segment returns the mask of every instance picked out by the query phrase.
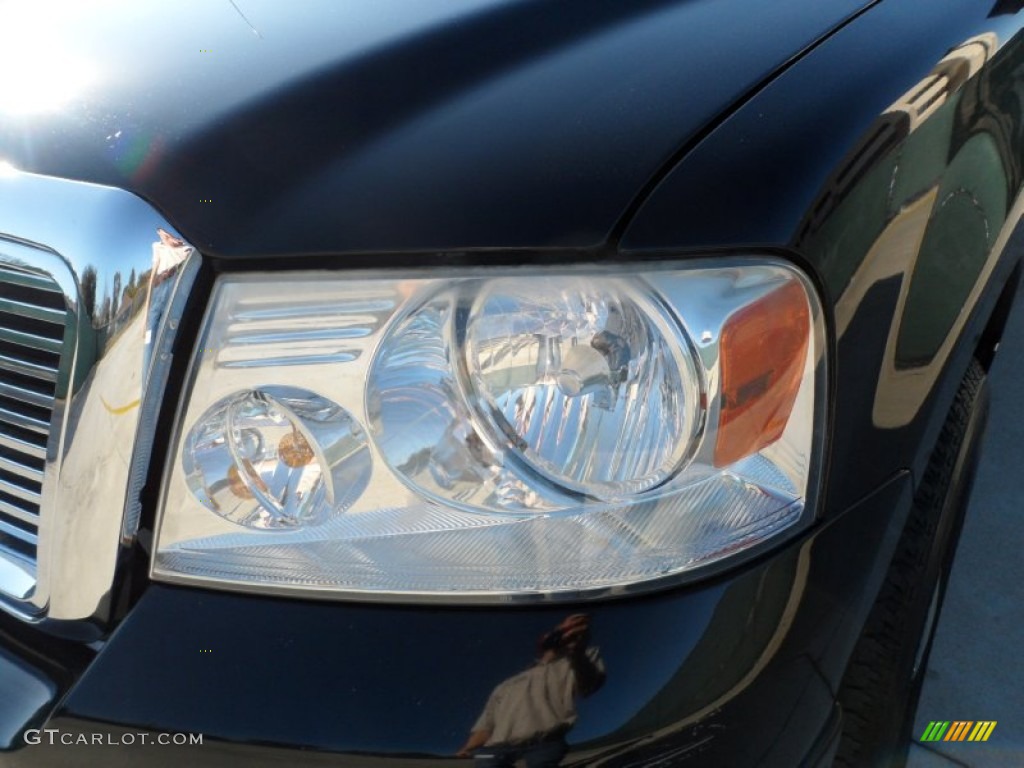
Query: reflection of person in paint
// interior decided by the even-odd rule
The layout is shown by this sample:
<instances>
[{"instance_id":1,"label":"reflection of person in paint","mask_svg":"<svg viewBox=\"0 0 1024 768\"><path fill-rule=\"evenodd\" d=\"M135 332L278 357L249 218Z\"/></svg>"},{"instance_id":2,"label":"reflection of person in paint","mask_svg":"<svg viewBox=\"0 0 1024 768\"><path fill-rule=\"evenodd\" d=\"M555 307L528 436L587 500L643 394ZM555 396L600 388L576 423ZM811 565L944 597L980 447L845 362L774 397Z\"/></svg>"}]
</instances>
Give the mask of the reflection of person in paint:
<instances>
[{"instance_id":1,"label":"reflection of person in paint","mask_svg":"<svg viewBox=\"0 0 1024 768\"><path fill-rule=\"evenodd\" d=\"M528 669L500 683L493 691L458 756L467 757L474 755L477 768L510 768L522 759L528 768L546 768L559 765L567 750L565 736L577 719L576 698L589 696L598 690L605 680L604 664L596 647L588 647L590 623L587 615L578 614L567 617L553 630L540 637L537 662Z\"/></svg>"},{"instance_id":2,"label":"reflection of person in paint","mask_svg":"<svg viewBox=\"0 0 1024 768\"><path fill-rule=\"evenodd\" d=\"M191 250L183 241L159 227L157 230L159 241L153 243L153 260L150 278L150 299L149 314L162 316L173 285L171 278L180 264L186 260ZM147 343L151 342L151 330L147 329Z\"/></svg>"},{"instance_id":3,"label":"reflection of person in paint","mask_svg":"<svg viewBox=\"0 0 1024 768\"><path fill-rule=\"evenodd\" d=\"M154 334L162 319L175 283L171 278L175 275L178 267L188 258L192 249L185 242L159 227L157 231L159 240L153 243L152 268L150 274L149 292L144 347L143 380L147 377L152 351L152 345L155 341Z\"/></svg>"}]
</instances>

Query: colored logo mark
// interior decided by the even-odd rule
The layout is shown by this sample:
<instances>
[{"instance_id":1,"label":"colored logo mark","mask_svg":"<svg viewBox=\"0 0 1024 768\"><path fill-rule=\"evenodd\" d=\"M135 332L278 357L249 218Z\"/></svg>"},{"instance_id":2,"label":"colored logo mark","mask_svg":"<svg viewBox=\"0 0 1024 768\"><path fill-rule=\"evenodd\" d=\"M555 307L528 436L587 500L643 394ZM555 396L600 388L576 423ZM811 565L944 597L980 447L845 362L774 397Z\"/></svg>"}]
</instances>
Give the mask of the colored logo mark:
<instances>
[{"instance_id":1,"label":"colored logo mark","mask_svg":"<svg viewBox=\"0 0 1024 768\"><path fill-rule=\"evenodd\" d=\"M204 203L208 203L212 202L212 199L200 199L199 202Z\"/></svg>"},{"instance_id":2,"label":"colored logo mark","mask_svg":"<svg viewBox=\"0 0 1024 768\"><path fill-rule=\"evenodd\" d=\"M200 649L199 652L202 653L211 653L213 652L212 649Z\"/></svg>"},{"instance_id":3,"label":"colored logo mark","mask_svg":"<svg viewBox=\"0 0 1024 768\"><path fill-rule=\"evenodd\" d=\"M980 742L988 741L998 721L931 721L926 728L919 741L924 742L947 741L976 741Z\"/></svg>"},{"instance_id":4,"label":"colored logo mark","mask_svg":"<svg viewBox=\"0 0 1024 768\"><path fill-rule=\"evenodd\" d=\"M201 53L205 53L212 52L212 49L200 49L200 50Z\"/></svg>"}]
</instances>

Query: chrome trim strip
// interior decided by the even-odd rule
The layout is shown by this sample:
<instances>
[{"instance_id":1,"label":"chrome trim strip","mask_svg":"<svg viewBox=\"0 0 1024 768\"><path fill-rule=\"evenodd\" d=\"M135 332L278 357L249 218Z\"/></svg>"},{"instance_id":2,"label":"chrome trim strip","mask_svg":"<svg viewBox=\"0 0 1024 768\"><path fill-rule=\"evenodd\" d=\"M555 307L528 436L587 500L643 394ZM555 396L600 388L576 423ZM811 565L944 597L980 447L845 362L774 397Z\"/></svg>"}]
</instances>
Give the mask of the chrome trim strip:
<instances>
[{"instance_id":1,"label":"chrome trim strip","mask_svg":"<svg viewBox=\"0 0 1024 768\"><path fill-rule=\"evenodd\" d=\"M35 563L12 554L7 557L0 557L0 583L3 583L13 598L23 600L28 598L34 588L36 580L36 570Z\"/></svg>"},{"instance_id":2,"label":"chrome trim strip","mask_svg":"<svg viewBox=\"0 0 1024 768\"><path fill-rule=\"evenodd\" d=\"M0 413L0 445L46 460L43 474L8 458L0 460L0 469L42 483L34 589L26 591L25 584L32 567L23 556L0 549L0 609L43 625L80 626L82 632L108 619L118 557L136 533L140 491L145 473L152 429L170 362L170 352L184 299L200 258L148 204L125 190L13 171L0 174L0 279L54 293L54 283L31 274L33 267L52 276L69 310L65 314L45 306L25 306L20 296L0 299L0 313L66 325L62 343L43 338L47 331L13 324L2 336L17 345L67 353L74 346L73 358L57 370L13 357L9 346L0 357L0 369L53 384L57 395L53 398L9 381L0 386L0 396L53 410L48 450L5 433ZM24 427L30 416L10 420ZM0 529L16 528L0 520ZM0 506L0 514L17 515ZM142 421L140 413L154 414Z\"/></svg>"},{"instance_id":3,"label":"chrome trim strip","mask_svg":"<svg viewBox=\"0 0 1024 768\"><path fill-rule=\"evenodd\" d=\"M138 436L135 441L125 512L122 524L121 541L123 546L127 546L133 541L138 530L142 510L141 493L150 464L156 423L163 401L172 359L172 350L184 308L201 264L201 255L192 248L188 259L180 264L174 288L170 291L163 316L151 311L149 319L150 333L154 340L149 374L140 407Z\"/></svg>"}]
</instances>

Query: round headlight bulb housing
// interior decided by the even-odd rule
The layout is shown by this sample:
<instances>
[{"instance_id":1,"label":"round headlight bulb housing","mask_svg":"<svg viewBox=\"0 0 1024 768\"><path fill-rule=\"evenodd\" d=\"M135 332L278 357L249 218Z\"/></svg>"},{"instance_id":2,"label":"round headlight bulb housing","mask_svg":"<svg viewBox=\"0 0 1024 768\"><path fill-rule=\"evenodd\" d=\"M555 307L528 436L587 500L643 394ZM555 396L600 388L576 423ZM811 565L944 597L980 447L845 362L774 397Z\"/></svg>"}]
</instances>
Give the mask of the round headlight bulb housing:
<instances>
[{"instance_id":1,"label":"round headlight bulb housing","mask_svg":"<svg viewBox=\"0 0 1024 768\"><path fill-rule=\"evenodd\" d=\"M344 408L311 391L294 387L265 387L241 391L223 398L208 409L189 432L183 444L182 464L190 491L202 505L223 518L247 528L267 530L291 530L321 524L350 505L361 494L370 477L371 458L363 428Z\"/></svg>"},{"instance_id":2,"label":"round headlight bulb housing","mask_svg":"<svg viewBox=\"0 0 1024 768\"><path fill-rule=\"evenodd\" d=\"M466 325L464 347L469 396L493 430L534 471L565 489L599 499L625 498L646 492L672 479L696 449L704 422L704 387L692 347L684 330L643 283L627 279L571 278L549 283L502 277L486 283L473 303Z\"/></svg>"}]
</instances>

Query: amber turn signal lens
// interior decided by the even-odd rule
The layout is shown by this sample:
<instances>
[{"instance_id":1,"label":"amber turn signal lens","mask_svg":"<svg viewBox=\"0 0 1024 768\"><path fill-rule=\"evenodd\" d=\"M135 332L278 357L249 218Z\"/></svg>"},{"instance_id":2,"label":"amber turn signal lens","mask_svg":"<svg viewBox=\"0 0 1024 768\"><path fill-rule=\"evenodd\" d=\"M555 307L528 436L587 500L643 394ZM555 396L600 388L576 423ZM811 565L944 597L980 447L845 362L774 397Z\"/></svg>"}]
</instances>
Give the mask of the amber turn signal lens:
<instances>
[{"instance_id":1,"label":"amber turn signal lens","mask_svg":"<svg viewBox=\"0 0 1024 768\"><path fill-rule=\"evenodd\" d=\"M719 427L715 450L715 465L720 467L729 465L758 451L779 439L790 417L803 375L811 330L809 305L801 284L790 282L733 314L723 328L720 342L722 387Z\"/></svg>"}]
</instances>

